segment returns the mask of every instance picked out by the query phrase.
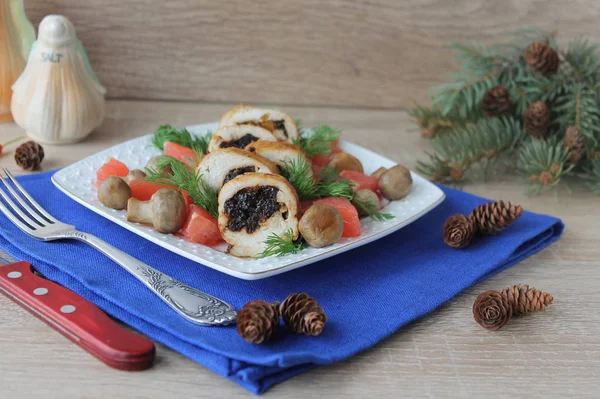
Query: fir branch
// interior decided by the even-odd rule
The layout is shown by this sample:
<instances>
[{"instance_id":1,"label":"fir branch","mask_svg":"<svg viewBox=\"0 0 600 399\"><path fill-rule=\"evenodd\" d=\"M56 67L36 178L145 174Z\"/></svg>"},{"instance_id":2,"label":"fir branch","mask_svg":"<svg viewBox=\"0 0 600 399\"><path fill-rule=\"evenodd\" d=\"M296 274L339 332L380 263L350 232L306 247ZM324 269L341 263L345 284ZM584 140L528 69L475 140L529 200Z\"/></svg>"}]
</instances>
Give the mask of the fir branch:
<instances>
[{"instance_id":1,"label":"fir branch","mask_svg":"<svg viewBox=\"0 0 600 399\"><path fill-rule=\"evenodd\" d=\"M451 134L440 136L432 141L435 151L430 157L429 163L419 162L418 171L437 181L446 182L461 182L464 178L464 174L474 165L479 163L483 164L493 161L505 153L514 149L523 138L523 131L520 124L515 118L509 117L480 119L476 124L468 126L461 131L457 131Z\"/></svg>"},{"instance_id":2,"label":"fir branch","mask_svg":"<svg viewBox=\"0 0 600 399\"><path fill-rule=\"evenodd\" d=\"M585 165L581 177L588 181L587 185L595 194L600 196L600 159L596 158L593 158Z\"/></svg>"},{"instance_id":3,"label":"fir branch","mask_svg":"<svg viewBox=\"0 0 600 399\"><path fill-rule=\"evenodd\" d=\"M563 133L567 127L572 126L577 127L584 138L586 147L588 154L596 149L600 140L600 110L598 104L597 92L592 88L583 84L578 84L557 99L557 106L553 109L557 115L556 122Z\"/></svg>"},{"instance_id":4,"label":"fir branch","mask_svg":"<svg viewBox=\"0 0 600 399\"><path fill-rule=\"evenodd\" d=\"M569 151L562 142L554 138L549 140L533 139L526 140L521 147L518 153L517 160L517 166L521 173L533 184L527 192L534 196L543 190L557 185L562 177L570 172L574 165L568 163Z\"/></svg>"},{"instance_id":5,"label":"fir branch","mask_svg":"<svg viewBox=\"0 0 600 399\"><path fill-rule=\"evenodd\" d=\"M373 203L369 201L361 201L356 198L352 200L353 205L357 206L367 215L371 218L376 221L382 221L389 220L394 218L394 216L388 213L383 213L378 211Z\"/></svg>"},{"instance_id":6,"label":"fir branch","mask_svg":"<svg viewBox=\"0 0 600 399\"><path fill-rule=\"evenodd\" d=\"M260 255L261 258L272 256L276 256L281 257L290 254L296 254L306 247L306 242L301 237L294 241L293 238L293 230L291 229L286 231L282 237L273 233L266 238L265 243L266 247Z\"/></svg>"},{"instance_id":7,"label":"fir branch","mask_svg":"<svg viewBox=\"0 0 600 399\"><path fill-rule=\"evenodd\" d=\"M317 154L324 155L329 155L332 150L332 143L337 140L338 140L341 134L341 130L330 127L326 125L322 125L312 129L302 129L300 137L294 139L293 144L302 148L311 159Z\"/></svg>"},{"instance_id":8,"label":"fir branch","mask_svg":"<svg viewBox=\"0 0 600 399\"><path fill-rule=\"evenodd\" d=\"M413 119L420 129L421 136L429 138L433 138L439 135L453 132L456 129L462 128L471 123L463 118L450 112L449 114L444 115L438 107L427 108L415 103L415 107L409 111L409 114Z\"/></svg>"},{"instance_id":9,"label":"fir branch","mask_svg":"<svg viewBox=\"0 0 600 399\"><path fill-rule=\"evenodd\" d=\"M203 155L208 152L208 145L211 139L212 135L210 132L201 137L195 137L185 128L179 130L170 125L161 125L156 131L152 139L154 146L163 151L165 142L170 141L192 149L196 152Z\"/></svg>"},{"instance_id":10,"label":"fir branch","mask_svg":"<svg viewBox=\"0 0 600 399\"><path fill-rule=\"evenodd\" d=\"M599 49L597 45L591 43L587 40L580 38L575 38L569 45L568 49L563 55L564 60L570 69L570 73L577 82L584 83L594 83L598 80L600 72L600 57L598 51Z\"/></svg>"},{"instance_id":11,"label":"fir branch","mask_svg":"<svg viewBox=\"0 0 600 399\"><path fill-rule=\"evenodd\" d=\"M467 75L456 75L456 81L451 83L447 83L440 86L434 90L433 106L440 108L443 115L447 115L454 112L462 118L468 120L475 120L483 116L480 104L485 93L499 83L494 71L474 79Z\"/></svg>"},{"instance_id":12,"label":"fir branch","mask_svg":"<svg viewBox=\"0 0 600 399\"><path fill-rule=\"evenodd\" d=\"M181 190L185 190L193 201L198 205L205 209L207 212L216 217L218 216L218 204L217 193L203 180L201 175L194 171L186 164L178 160L166 158L160 162L157 169L146 168L147 175L145 179L148 181L163 185L176 187ZM158 172L169 165L174 173L171 175L165 175Z\"/></svg>"},{"instance_id":13,"label":"fir branch","mask_svg":"<svg viewBox=\"0 0 600 399\"><path fill-rule=\"evenodd\" d=\"M417 171L422 174L428 177L433 181L446 184L456 184L462 182L462 171L454 171L450 169L448 162L435 153L425 152L429 159L429 162L417 161Z\"/></svg>"}]
</instances>

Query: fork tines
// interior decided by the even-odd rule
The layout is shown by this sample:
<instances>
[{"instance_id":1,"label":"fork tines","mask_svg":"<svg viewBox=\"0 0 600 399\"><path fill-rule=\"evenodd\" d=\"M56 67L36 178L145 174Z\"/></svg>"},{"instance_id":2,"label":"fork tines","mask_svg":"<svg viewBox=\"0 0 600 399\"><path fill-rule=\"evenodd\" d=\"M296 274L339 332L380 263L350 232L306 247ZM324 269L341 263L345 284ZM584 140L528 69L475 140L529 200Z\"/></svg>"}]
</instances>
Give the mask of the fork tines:
<instances>
[{"instance_id":1,"label":"fork tines","mask_svg":"<svg viewBox=\"0 0 600 399\"><path fill-rule=\"evenodd\" d=\"M0 210L7 218L24 231L36 230L43 227L59 222L42 208L26 191L5 167L1 167L5 176L0 175L0 195L4 201L0 201ZM18 206L15 201L19 204Z\"/></svg>"}]
</instances>

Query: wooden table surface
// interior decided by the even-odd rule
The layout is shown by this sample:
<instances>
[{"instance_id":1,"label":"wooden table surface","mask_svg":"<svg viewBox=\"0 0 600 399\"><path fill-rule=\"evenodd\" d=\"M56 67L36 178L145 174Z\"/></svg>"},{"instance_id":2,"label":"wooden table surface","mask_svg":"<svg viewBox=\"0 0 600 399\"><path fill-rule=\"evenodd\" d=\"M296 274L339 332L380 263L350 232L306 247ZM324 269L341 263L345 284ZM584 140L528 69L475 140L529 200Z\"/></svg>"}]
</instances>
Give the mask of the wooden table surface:
<instances>
[{"instance_id":1,"label":"wooden table surface","mask_svg":"<svg viewBox=\"0 0 600 399\"><path fill-rule=\"evenodd\" d=\"M598 237L600 233L599 199L578 183L571 184L572 193L545 194L537 197L525 197L523 184L516 177L500 174L491 183L473 182L463 189L490 198L509 200L521 204L528 210L560 216L567 225L563 238L540 253L466 291L428 316L405 327L373 348L345 361L306 372L272 388L264 397L304 398L309 397L361 398L366 396L446 398L517 397L543 398L596 397L600 391L600 252ZM156 364L152 369L138 373L121 372L110 369L4 297L0 295L0 398L55 398L248 397L248 391L159 344ZM58 168L130 138L151 132L161 123L182 125L214 121L230 104L205 104L114 101L109 103L107 117L102 127L82 143L63 147L45 146L44 170ZM430 144L415 132L406 113L402 111L297 107L286 109L307 126L324 123L343 128L345 137L412 168ZM471 306L477 294L488 289L498 289L517 283L527 283L551 293L556 300L548 311L515 320L500 332L482 330L472 319ZM0 143L22 131L13 124L0 125ZM10 147L0 159L0 164L17 173Z\"/></svg>"}]
</instances>

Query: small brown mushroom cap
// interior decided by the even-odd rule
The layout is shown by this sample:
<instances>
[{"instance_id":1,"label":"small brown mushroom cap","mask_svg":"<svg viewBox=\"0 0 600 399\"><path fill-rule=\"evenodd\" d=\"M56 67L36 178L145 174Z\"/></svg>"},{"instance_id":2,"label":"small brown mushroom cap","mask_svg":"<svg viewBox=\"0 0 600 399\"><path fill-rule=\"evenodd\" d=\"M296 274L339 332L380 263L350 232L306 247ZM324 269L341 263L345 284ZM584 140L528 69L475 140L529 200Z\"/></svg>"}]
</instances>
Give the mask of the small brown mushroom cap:
<instances>
[{"instance_id":1,"label":"small brown mushroom cap","mask_svg":"<svg viewBox=\"0 0 600 399\"><path fill-rule=\"evenodd\" d=\"M172 159L172 157L164 155L157 155L150 159L146 165L146 168L156 171L163 175L173 175L173 172L170 166L163 166L161 169L161 163L165 162L165 160Z\"/></svg>"},{"instance_id":2,"label":"small brown mushroom cap","mask_svg":"<svg viewBox=\"0 0 600 399\"><path fill-rule=\"evenodd\" d=\"M409 170L401 165L397 165L391 168L390 168L381 174L378 180L378 187L384 197L389 200L398 200L407 196L412 187L413 181Z\"/></svg>"},{"instance_id":3,"label":"small brown mushroom cap","mask_svg":"<svg viewBox=\"0 0 600 399\"><path fill-rule=\"evenodd\" d=\"M371 174L373 176L377 178L378 180L381 175L382 174L388 169L384 167L379 167L376 171Z\"/></svg>"},{"instance_id":4,"label":"small brown mushroom cap","mask_svg":"<svg viewBox=\"0 0 600 399\"><path fill-rule=\"evenodd\" d=\"M344 170L357 171L363 173L363 167L361 162L355 157L347 153L342 152L334 155L329 162L328 165L334 168L338 173Z\"/></svg>"},{"instance_id":5,"label":"small brown mushroom cap","mask_svg":"<svg viewBox=\"0 0 600 399\"><path fill-rule=\"evenodd\" d=\"M352 203L357 210L360 216L366 216L368 215L363 208L359 203L366 204L370 203L373 207L372 210L380 210L382 206L376 193L369 189L361 189L356 191L353 198Z\"/></svg>"},{"instance_id":6,"label":"small brown mushroom cap","mask_svg":"<svg viewBox=\"0 0 600 399\"><path fill-rule=\"evenodd\" d=\"M320 248L337 243L340 239L343 232L343 220L341 215L336 208L328 204L314 204L306 211L300 220L298 225L300 233L309 245L316 248Z\"/></svg>"},{"instance_id":7,"label":"small brown mushroom cap","mask_svg":"<svg viewBox=\"0 0 600 399\"><path fill-rule=\"evenodd\" d=\"M128 183L132 183L131 182L136 180L145 178L147 175L145 172L139 169L134 169L129 172L129 173L126 178Z\"/></svg>"},{"instance_id":8,"label":"small brown mushroom cap","mask_svg":"<svg viewBox=\"0 0 600 399\"><path fill-rule=\"evenodd\" d=\"M98 189L97 196L98 200L104 205L110 208L119 210L126 209L128 201L132 194L131 188L129 186L124 180L116 176L108 176L101 184Z\"/></svg>"},{"instance_id":9,"label":"small brown mushroom cap","mask_svg":"<svg viewBox=\"0 0 600 399\"><path fill-rule=\"evenodd\" d=\"M128 221L140 223L152 224L156 231L167 234L176 232L180 230L185 222L186 218L186 205L182 194L177 190L168 188L164 188L159 190L153 195L149 201L140 201L134 198L129 198L127 217Z\"/></svg>"}]
</instances>

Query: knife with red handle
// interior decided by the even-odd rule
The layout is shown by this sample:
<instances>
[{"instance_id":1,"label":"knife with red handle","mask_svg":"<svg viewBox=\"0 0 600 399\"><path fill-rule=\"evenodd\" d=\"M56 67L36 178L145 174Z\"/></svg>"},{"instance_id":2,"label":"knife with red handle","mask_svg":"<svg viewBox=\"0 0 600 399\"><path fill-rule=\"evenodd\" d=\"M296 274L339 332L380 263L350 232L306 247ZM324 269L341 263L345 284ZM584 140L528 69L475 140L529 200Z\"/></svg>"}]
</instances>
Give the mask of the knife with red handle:
<instances>
[{"instance_id":1,"label":"knife with red handle","mask_svg":"<svg viewBox=\"0 0 600 399\"><path fill-rule=\"evenodd\" d=\"M131 371L143 370L151 367L155 357L155 346L151 340L132 332L116 323L101 310L90 302L73 292L59 285L34 274L30 263L24 261L11 264L6 264L0 259L0 291L27 310L88 352L113 368Z\"/></svg>"}]
</instances>

